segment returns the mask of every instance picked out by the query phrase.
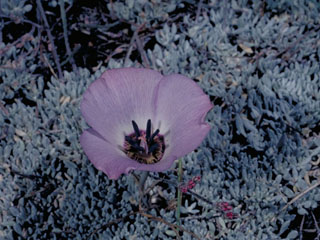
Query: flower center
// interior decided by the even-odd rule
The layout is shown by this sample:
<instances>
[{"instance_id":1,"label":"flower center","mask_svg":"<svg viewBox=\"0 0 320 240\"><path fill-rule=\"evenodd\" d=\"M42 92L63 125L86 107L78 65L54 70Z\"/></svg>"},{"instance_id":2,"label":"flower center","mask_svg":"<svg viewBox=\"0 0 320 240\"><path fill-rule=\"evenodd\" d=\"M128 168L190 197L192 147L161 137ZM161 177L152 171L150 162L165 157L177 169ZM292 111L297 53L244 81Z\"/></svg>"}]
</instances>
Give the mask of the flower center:
<instances>
[{"instance_id":1,"label":"flower center","mask_svg":"<svg viewBox=\"0 0 320 240\"><path fill-rule=\"evenodd\" d=\"M124 147L124 151L128 157L141 163L148 164L152 164L156 163L160 161L163 155L165 148L164 140L164 136L160 135L158 129L152 133L151 130L151 121L150 118L147 122L146 130L140 130L136 122L132 120L132 123L134 131L132 134L125 136Z\"/></svg>"}]
</instances>

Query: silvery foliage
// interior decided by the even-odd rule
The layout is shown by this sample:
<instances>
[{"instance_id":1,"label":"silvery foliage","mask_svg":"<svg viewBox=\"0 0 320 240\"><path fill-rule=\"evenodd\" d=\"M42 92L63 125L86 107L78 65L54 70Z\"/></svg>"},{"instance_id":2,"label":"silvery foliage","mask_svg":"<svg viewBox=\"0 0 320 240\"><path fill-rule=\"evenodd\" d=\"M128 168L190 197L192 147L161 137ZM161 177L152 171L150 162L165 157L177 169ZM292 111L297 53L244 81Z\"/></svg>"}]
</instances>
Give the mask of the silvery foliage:
<instances>
[{"instance_id":1,"label":"silvery foliage","mask_svg":"<svg viewBox=\"0 0 320 240\"><path fill-rule=\"evenodd\" d=\"M28 1L26 0L2 0L0 4L0 13L2 13L8 16L13 17L20 17L24 15L26 13L32 10L32 6L31 4L27 4Z\"/></svg>"},{"instance_id":2,"label":"silvery foliage","mask_svg":"<svg viewBox=\"0 0 320 240\"><path fill-rule=\"evenodd\" d=\"M144 0L126 0L124 1L116 1L113 3L108 3L108 9L116 14L119 18L127 20L133 21L140 24L145 23L148 25L152 25L151 20L155 25L160 21L164 21L168 19L170 13L177 9L178 7L183 6L183 1L179 0L172 0L166 1L156 0L152 1ZM192 0L191 2L197 2Z\"/></svg>"},{"instance_id":3,"label":"silvery foliage","mask_svg":"<svg viewBox=\"0 0 320 240\"><path fill-rule=\"evenodd\" d=\"M290 224L296 216L290 212L296 210L298 214L305 215L319 206L320 189L314 189L286 209L282 210L290 200L316 182L315 160L320 153L319 137L310 134L320 122L319 67L320 48L318 43L319 33L312 30L317 20L311 17L314 11L301 11L298 5L308 6L310 1L266 1L266 7L277 13L288 3L292 7L278 15L267 13L260 15L260 5L247 6L246 1L234 1L230 4L222 0L202 4L207 14L202 14L196 19L186 14L180 24L163 25L155 34L157 43L154 48L147 50L148 59L154 68L166 74L175 72L184 74L196 80L216 105L206 118L212 127L209 136L197 150L183 159L185 179L201 174L202 180L193 191L213 202L228 201L240 217L229 221L211 205L188 195L184 195L182 225L196 233L200 238L221 239L297 239L298 231L290 229ZM111 181L88 161L79 144L79 134L87 127L79 112L81 97L88 84L101 75L106 68L102 67L94 74L83 68L77 73L64 72L65 83L52 78L46 87L41 76L5 68L0 68L0 95L2 100L11 101L0 112L0 203L0 239L89 239L91 233L105 224L137 210L138 191L133 176L124 176L116 181ZM151 239L175 239L175 232L163 223L148 220L140 215L134 215L96 232L91 239ZM117 15L138 23L145 21L139 14L139 8L149 4L142 0L134 6L128 1L114 3L114 11ZM175 223L175 211L153 208L149 213ZM176 197L176 186L168 184L153 193L161 192L164 198L171 200ZM2 66L13 59L17 53L14 49L1 58ZM155 14L151 8L145 6L143 10L148 19L155 18ZM110 60L108 68L123 66L123 61ZM176 174L172 171L166 171L167 178L176 181ZM172 8L168 8L156 16L165 18ZM21 94L35 104L22 103ZM160 174L152 173L146 184L152 184L152 177ZM166 3L159 2L159 9L166 9ZM182 239L193 239L187 233L183 233ZM33 66L32 60L28 59L25 66ZM310 34L304 34L307 23ZM137 62L130 62L133 67Z\"/></svg>"},{"instance_id":4,"label":"silvery foliage","mask_svg":"<svg viewBox=\"0 0 320 240\"><path fill-rule=\"evenodd\" d=\"M9 17L14 18L18 21L19 21L19 17L23 17L25 13L29 12L32 8L32 4L27 0L1 0L0 5L0 12ZM55 7L59 4L59 0L44 0L47 1L49 6L51 7ZM73 4L73 0L64 0L64 2L72 5Z\"/></svg>"}]
</instances>

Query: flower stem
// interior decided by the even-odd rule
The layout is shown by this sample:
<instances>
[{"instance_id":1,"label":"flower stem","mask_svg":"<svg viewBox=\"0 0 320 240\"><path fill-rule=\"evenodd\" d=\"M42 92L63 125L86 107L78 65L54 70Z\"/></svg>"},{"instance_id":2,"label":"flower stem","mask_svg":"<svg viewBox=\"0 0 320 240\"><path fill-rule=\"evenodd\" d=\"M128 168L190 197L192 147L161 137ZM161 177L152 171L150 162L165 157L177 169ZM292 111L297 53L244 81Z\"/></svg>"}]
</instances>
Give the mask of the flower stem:
<instances>
[{"instance_id":1,"label":"flower stem","mask_svg":"<svg viewBox=\"0 0 320 240\"><path fill-rule=\"evenodd\" d=\"M139 191L140 195L139 202L139 209L140 209L142 205L141 206L142 202L146 207L147 205L146 198L144 198L144 195L145 183L148 177L149 173L148 171L143 171L140 176L139 181Z\"/></svg>"},{"instance_id":2,"label":"flower stem","mask_svg":"<svg viewBox=\"0 0 320 240\"><path fill-rule=\"evenodd\" d=\"M143 171L140 177L139 184L139 188L141 192L141 194L143 194L145 185L145 183L149 174L149 172L147 171Z\"/></svg>"},{"instance_id":3,"label":"flower stem","mask_svg":"<svg viewBox=\"0 0 320 240\"><path fill-rule=\"evenodd\" d=\"M180 217L180 213L182 198L182 193L180 187L180 183L181 185L183 171L182 170L182 160L180 157L178 164L178 189L177 204L176 215L177 221L177 225L180 226L181 222Z\"/></svg>"}]
</instances>

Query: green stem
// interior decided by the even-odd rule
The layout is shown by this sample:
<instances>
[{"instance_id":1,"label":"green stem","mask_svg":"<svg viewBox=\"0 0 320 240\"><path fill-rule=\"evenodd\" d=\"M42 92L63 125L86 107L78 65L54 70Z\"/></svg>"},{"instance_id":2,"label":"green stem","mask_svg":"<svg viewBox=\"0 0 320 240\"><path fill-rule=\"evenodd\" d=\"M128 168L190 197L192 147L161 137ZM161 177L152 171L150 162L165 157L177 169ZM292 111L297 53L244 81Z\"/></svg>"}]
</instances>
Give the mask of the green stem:
<instances>
[{"instance_id":1,"label":"green stem","mask_svg":"<svg viewBox=\"0 0 320 240\"><path fill-rule=\"evenodd\" d=\"M182 160L180 157L178 164L178 189L177 204L176 215L177 221L177 225L179 226L181 225L180 214L182 198L182 193L180 187L180 186L182 179L183 172L182 169Z\"/></svg>"}]
</instances>

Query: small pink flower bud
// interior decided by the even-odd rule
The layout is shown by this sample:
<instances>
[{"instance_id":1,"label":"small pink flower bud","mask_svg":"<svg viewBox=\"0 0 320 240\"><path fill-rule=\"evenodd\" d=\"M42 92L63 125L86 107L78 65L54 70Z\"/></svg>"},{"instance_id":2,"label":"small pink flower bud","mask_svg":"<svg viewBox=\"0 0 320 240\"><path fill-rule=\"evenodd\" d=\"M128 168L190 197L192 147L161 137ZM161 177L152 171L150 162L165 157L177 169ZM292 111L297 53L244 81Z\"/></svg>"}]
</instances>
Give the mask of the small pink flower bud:
<instances>
[{"instance_id":1,"label":"small pink flower bud","mask_svg":"<svg viewBox=\"0 0 320 240\"><path fill-rule=\"evenodd\" d=\"M186 193L188 190L188 188L184 186L183 186L181 187L180 188L181 192Z\"/></svg>"},{"instance_id":2,"label":"small pink flower bud","mask_svg":"<svg viewBox=\"0 0 320 240\"><path fill-rule=\"evenodd\" d=\"M195 187L195 183L191 180L188 182L188 189L191 189Z\"/></svg>"},{"instance_id":3,"label":"small pink flower bud","mask_svg":"<svg viewBox=\"0 0 320 240\"><path fill-rule=\"evenodd\" d=\"M201 180L201 176L197 176L193 178L194 181L199 182Z\"/></svg>"}]
</instances>

